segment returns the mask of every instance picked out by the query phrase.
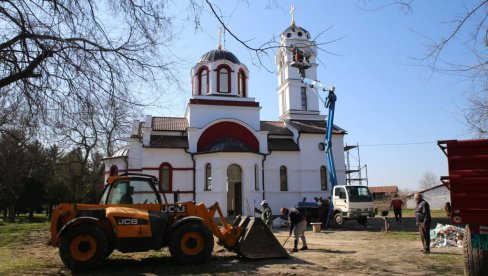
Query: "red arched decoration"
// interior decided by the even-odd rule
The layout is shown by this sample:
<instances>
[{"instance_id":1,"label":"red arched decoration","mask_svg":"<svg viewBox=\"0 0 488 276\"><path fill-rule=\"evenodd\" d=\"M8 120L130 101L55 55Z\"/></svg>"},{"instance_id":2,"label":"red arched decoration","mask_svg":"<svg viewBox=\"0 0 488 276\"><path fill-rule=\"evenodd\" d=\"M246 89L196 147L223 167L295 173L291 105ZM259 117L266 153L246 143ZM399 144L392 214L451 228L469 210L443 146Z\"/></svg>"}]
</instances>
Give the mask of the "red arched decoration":
<instances>
[{"instance_id":1,"label":"red arched decoration","mask_svg":"<svg viewBox=\"0 0 488 276\"><path fill-rule=\"evenodd\" d=\"M253 152L259 152L259 143L255 136L251 133L248 129L241 125L233 122L221 122L213 125L204 131L199 140L197 146L197 151L201 151L208 145L212 143L216 140L224 138L233 138L241 141L247 145Z\"/></svg>"},{"instance_id":2,"label":"red arched decoration","mask_svg":"<svg viewBox=\"0 0 488 276\"><path fill-rule=\"evenodd\" d=\"M170 163L166 162L163 162L159 167L159 184L158 182L159 188L159 192L168 192L172 191L172 183L173 169ZM163 169L164 167L168 167L169 171L168 170L169 175L168 184L168 189L166 190L163 189L163 174L162 176Z\"/></svg>"},{"instance_id":3,"label":"red arched decoration","mask_svg":"<svg viewBox=\"0 0 488 276\"><path fill-rule=\"evenodd\" d=\"M244 70L241 68L240 70L239 68L238 79L238 92L239 94L242 90L242 97L246 97L247 80L247 76Z\"/></svg>"},{"instance_id":4,"label":"red arched decoration","mask_svg":"<svg viewBox=\"0 0 488 276\"><path fill-rule=\"evenodd\" d=\"M200 67L196 74L197 78L197 91L198 95L207 94L208 94L209 84L209 71L208 67L204 66ZM202 73L205 72L206 72L206 79L204 80L206 85L205 87L205 91L202 91Z\"/></svg>"}]
</instances>

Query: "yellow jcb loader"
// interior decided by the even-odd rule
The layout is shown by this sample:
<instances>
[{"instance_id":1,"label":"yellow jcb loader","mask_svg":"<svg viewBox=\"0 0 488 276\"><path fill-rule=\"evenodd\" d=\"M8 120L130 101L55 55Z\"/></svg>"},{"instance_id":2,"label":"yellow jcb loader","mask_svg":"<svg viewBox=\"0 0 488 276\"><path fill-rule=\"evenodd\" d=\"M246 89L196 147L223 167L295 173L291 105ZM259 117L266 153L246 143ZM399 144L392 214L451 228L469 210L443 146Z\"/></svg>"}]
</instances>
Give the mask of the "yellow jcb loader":
<instances>
[{"instance_id":1,"label":"yellow jcb loader","mask_svg":"<svg viewBox=\"0 0 488 276\"><path fill-rule=\"evenodd\" d=\"M116 249L121 252L139 252L151 250L158 250L167 246L174 261L180 264L204 263L210 256L214 246L214 235L218 240L218 244L244 257L253 259L289 257L287 253L272 233L260 218L238 216L233 224L228 224L218 204L214 204L208 208L202 203L188 202L179 202L179 194L175 192L174 203L169 204L165 196L161 197L157 190L157 178L149 175L132 173L119 176L110 176L99 204L76 204L62 203L52 212L50 245L59 247L59 254L64 264L73 271L85 270L97 266ZM217 212L220 219L220 226L215 217Z\"/></svg>"}]
</instances>

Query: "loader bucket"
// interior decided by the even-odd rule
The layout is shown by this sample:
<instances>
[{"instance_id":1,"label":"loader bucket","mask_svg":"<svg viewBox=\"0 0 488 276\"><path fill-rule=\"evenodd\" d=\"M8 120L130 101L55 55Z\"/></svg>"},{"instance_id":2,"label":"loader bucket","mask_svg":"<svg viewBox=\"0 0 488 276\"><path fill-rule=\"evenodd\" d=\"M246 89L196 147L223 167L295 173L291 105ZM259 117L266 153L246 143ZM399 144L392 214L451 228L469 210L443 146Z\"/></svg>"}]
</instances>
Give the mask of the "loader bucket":
<instances>
[{"instance_id":1,"label":"loader bucket","mask_svg":"<svg viewBox=\"0 0 488 276\"><path fill-rule=\"evenodd\" d=\"M289 255L271 231L266 225L261 218L249 217L244 217L238 216L233 225L242 227L244 229L242 235L236 245L235 249L236 253L244 257L252 259L283 258L289 256Z\"/></svg>"}]
</instances>

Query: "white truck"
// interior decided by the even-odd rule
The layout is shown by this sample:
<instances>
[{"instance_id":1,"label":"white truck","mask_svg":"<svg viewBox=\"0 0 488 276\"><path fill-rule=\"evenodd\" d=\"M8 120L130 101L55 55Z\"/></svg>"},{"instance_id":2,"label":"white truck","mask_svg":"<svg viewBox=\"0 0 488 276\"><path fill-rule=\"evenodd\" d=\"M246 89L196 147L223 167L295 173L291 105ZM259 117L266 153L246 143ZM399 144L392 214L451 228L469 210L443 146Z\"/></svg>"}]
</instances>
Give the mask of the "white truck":
<instances>
[{"instance_id":1,"label":"white truck","mask_svg":"<svg viewBox=\"0 0 488 276\"><path fill-rule=\"evenodd\" d=\"M355 185L338 185L333 188L332 198L334 210L333 210L331 219L333 218L335 223L338 225L342 225L346 219L356 219L359 224L365 225L368 217L374 217L375 215L372 196L367 186Z\"/></svg>"}]
</instances>

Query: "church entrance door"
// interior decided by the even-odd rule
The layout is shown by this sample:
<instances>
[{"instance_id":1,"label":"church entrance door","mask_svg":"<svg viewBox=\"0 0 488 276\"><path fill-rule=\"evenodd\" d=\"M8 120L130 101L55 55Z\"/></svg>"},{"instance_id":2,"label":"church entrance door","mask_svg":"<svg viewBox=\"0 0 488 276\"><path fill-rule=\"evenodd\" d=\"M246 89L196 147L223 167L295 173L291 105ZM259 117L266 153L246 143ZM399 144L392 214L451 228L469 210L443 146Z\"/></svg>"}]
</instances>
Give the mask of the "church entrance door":
<instances>
[{"instance_id":1,"label":"church entrance door","mask_svg":"<svg viewBox=\"0 0 488 276\"><path fill-rule=\"evenodd\" d=\"M227 168L227 209L229 215L242 215L242 170L239 165L233 164Z\"/></svg>"}]
</instances>

